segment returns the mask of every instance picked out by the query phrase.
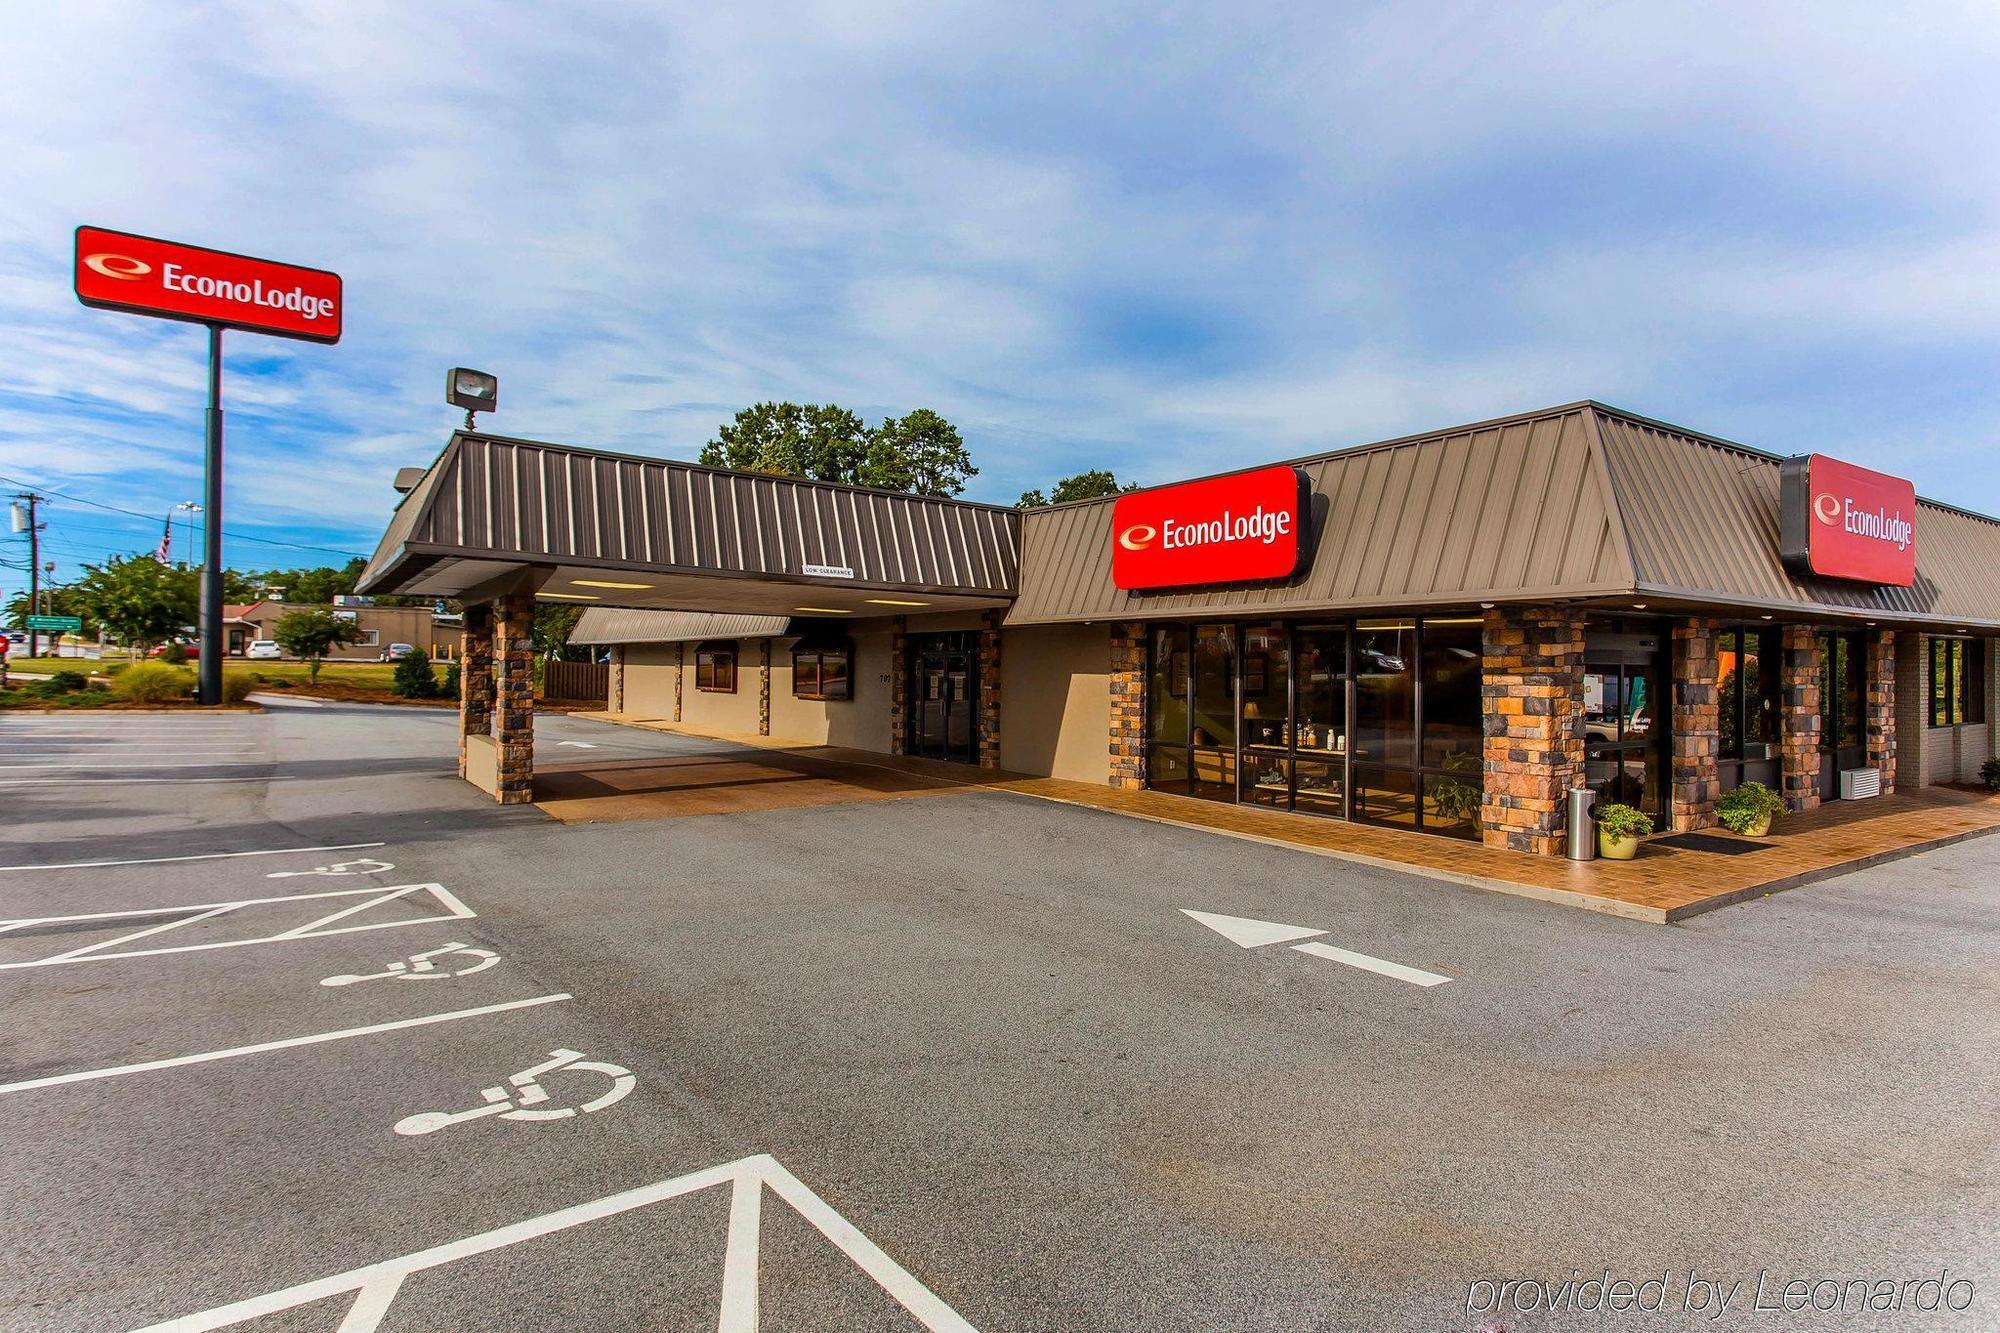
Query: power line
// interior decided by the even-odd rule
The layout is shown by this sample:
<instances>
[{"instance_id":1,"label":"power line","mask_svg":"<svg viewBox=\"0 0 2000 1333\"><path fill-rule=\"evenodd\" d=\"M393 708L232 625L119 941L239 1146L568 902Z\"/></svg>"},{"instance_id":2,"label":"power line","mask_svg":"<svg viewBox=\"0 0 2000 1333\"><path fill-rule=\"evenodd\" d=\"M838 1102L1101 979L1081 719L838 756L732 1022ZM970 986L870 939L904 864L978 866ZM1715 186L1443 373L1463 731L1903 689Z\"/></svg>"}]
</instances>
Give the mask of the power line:
<instances>
[{"instance_id":1,"label":"power line","mask_svg":"<svg viewBox=\"0 0 2000 1333\"><path fill-rule=\"evenodd\" d=\"M345 556L366 558L368 553L346 549L330 548L313 544L299 543L259 537L232 531L225 528L222 535L235 540ZM150 514L45 488L47 495L109 511L158 522L162 515ZM0 474L0 482L28 486L27 482Z\"/></svg>"}]
</instances>

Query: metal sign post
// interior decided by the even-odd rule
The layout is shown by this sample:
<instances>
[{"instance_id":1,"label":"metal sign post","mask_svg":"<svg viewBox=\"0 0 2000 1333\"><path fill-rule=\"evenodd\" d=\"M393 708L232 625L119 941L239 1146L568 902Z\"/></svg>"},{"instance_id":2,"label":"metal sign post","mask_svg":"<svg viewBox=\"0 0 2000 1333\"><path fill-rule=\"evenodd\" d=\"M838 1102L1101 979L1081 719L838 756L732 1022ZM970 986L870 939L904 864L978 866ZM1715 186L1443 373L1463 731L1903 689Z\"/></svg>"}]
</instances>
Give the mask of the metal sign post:
<instances>
[{"instance_id":1,"label":"metal sign post","mask_svg":"<svg viewBox=\"0 0 2000 1333\"><path fill-rule=\"evenodd\" d=\"M222 508L223 471L222 332L227 328L330 344L340 340L344 315L342 282L338 274L133 234L85 226L76 229L74 289L84 305L205 325L209 335L208 397L206 414L203 566L200 586L198 682L200 703L214 706L222 701L223 611Z\"/></svg>"}]
</instances>

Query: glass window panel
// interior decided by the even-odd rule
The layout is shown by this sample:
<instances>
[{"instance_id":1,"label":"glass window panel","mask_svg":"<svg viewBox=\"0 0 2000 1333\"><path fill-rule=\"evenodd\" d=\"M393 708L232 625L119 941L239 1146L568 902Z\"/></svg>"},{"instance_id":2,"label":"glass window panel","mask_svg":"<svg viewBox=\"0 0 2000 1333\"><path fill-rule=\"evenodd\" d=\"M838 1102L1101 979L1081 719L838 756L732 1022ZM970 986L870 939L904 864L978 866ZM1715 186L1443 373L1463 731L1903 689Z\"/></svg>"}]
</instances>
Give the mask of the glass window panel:
<instances>
[{"instance_id":1,"label":"glass window panel","mask_svg":"<svg viewBox=\"0 0 2000 1333\"><path fill-rule=\"evenodd\" d=\"M1188 630L1184 627L1161 628L1154 632L1149 693L1149 714L1152 738L1157 742L1187 742Z\"/></svg>"},{"instance_id":2,"label":"glass window panel","mask_svg":"<svg viewBox=\"0 0 2000 1333\"><path fill-rule=\"evenodd\" d=\"M1205 799L1234 802L1236 798L1235 783L1236 761L1233 750L1204 749L1197 747L1192 752L1192 794Z\"/></svg>"},{"instance_id":3,"label":"glass window panel","mask_svg":"<svg viewBox=\"0 0 2000 1333\"><path fill-rule=\"evenodd\" d=\"M1422 779L1424 800L1422 822L1425 830L1469 838L1475 835L1481 803L1480 789L1476 777L1470 782L1459 775L1425 774Z\"/></svg>"},{"instance_id":4,"label":"glass window panel","mask_svg":"<svg viewBox=\"0 0 2000 1333\"><path fill-rule=\"evenodd\" d=\"M826 698L847 700L850 696L849 656L846 652L823 654L820 664L820 684Z\"/></svg>"},{"instance_id":5,"label":"glass window panel","mask_svg":"<svg viewBox=\"0 0 2000 1333\"><path fill-rule=\"evenodd\" d=\"M1340 628L1302 627L1297 631L1297 714L1294 738L1296 748L1302 752L1344 754L1346 749L1346 631Z\"/></svg>"},{"instance_id":6,"label":"glass window panel","mask_svg":"<svg viewBox=\"0 0 2000 1333\"><path fill-rule=\"evenodd\" d=\"M1950 697L1950 722L1957 724L1964 721L1964 674L1965 640L1951 640L1950 647L1952 687Z\"/></svg>"},{"instance_id":7,"label":"glass window panel","mask_svg":"<svg viewBox=\"0 0 2000 1333\"><path fill-rule=\"evenodd\" d=\"M1821 713L1818 745L1821 751L1830 751L1838 747L1841 719L1839 684L1840 679L1839 664L1841 636L1828 632L1821 632L1816 637L1819 653L1819 674Z\"/></svg>"},{"instance_id":8,"label":"glass window panel","mask_svg":"<svg viewBox=\"0 0 2000 1333\"><path fill-rule=\"evenodd\" d=\"M1948 645L1945 640L1933 638L1930 645L1931 667L1931 726L1944 726L1950 723L1950 685Z\"/></svg>"},{"instance_id":9,"label":"glass window panel","mask_svg":"<svg viewBox=\"0 0 2000 1333\"><path fill-rule=\"evenodd\" d=\"M1180 794L1187 794L1189 782L1188 752L1181 746L1156 746L1151 749L1149 764L1149 785L1155 789Z\"/></svg>"},{"instance_id":10,"label":"glass window panel","mask_svg":"<svg viewBox=\"0 0 2000 1333\"><path fill-rule=\"evenodd\" d=\"M1743 671L1745 682L1744 696L1746 748L1745 758L1769 758L1775 756L1779 733L1778 677L1779 671L1778 654L1775 650L1775 631L1746 632Z\"/></svg>"},{"instance_id":11,"label":"glass window panel","mask_svg":"<svg viewBox=\"0 0 2000 1333\"><path fill-rule=\"evenodd\" d=\"M1840 729L1837 743L1842 746L1857 746L1865 743L1865 717L1867 684L1866 649L1861 636L1849 634L1838 637L1838 664L1837 673L1840 692Z\"/></svg>"},{"instance_id":12,"label":"glass window panel","mask_svg":"<svg viewBox=\"0 0 2000 1333\"><path fill-rule=\"evenodd\" d=\"M1354 648L1355 706L1353 746L1356 758L1402 768L1414 768L1414 680L1415 627L1412 621L1362 621L1356 627Z\"/></svg>"},{"instance_id":13,"label":"glass window panel","mask_svg":"<svg viewBox=\"0 0 2000 1333\"><path fill-rule=\"evenodd\" d=\"M1295 809L1301 812L1336 817L1344 816L1344 791L1343 763L1338 760L1302 758L1295 761Z\"/></svg>"},{"instance_id":14,"label":"glass window panel","mask_svg":"<svg viewBox=\"0 0 2000 1333\"><path fill-rule=\"evenodd\" d=\"M1194 628L1194 686L1192 738L1196 746L1225 746L1233 748L1236 740L1235 651L1237 637L1235 627L1228 625L1199 625Z\"/></svg>"},{"instance_id":15,"label":"glass window panel","mask_svg":"<svg viewBox=\"0 0 2000 1333\"><path fill-rule=\"evenodd\" d=\"M1353 771L1355 819L1415 828L1417 804L1416 774L1412 771L1356 765Z\"/></svg>"},{"instance_id":16,"label":"glass window panel","mask_svg":"<svg viewBox=\"0 0 2000 1333\"><path fill-rule=\"evenodd\" d=\"M1741 634L1735 631L1725 631L1719 637L1718 670L1719 726L1719 754L1721 758L1740 759L1743 755L1742 703L1743 685Z\"/></svg>"},{"instance_id":17,"label":"glass window panel","mask_svg":"<svg viewBox=\"0 0 2000 1333\"><path fill-rule=\"evenodd\" d=\"M1281 755L1246 751L1244 758L1245 781L1242 794L1246 803L1264 805L1283 809L1289 806L1291 760Z\"/></svg>"},{"instance_id":18,"label":"glass window panel","mask_svg":"<svg viewBox=\"0 0 2000 1333\"><path fill-rule=\"evenodd\" d=\"M1283 625L1252 625L1243 630L1243 701L1242 712L1245 746L1285 748L1290 744L1289 701L1290 652L1288 631Z\"/></svg>"},{"instance_id":19,"label":"glass window panel","mask_svg":"<svg viewBox=\"0 0 2000 1333\"><path fill-rule=\"evenodd\" d=\"M1967 723L1983 723L1987 720L1986 705L1986 640L1967 640L1964 645L1963 707L1962 718Z\"/></svg>"},{"instance_id":20,"label":"glass window panel","mask_svg":"<svg viewBox=\"0 0 2000 1333\"><path fill-rule=\"evenodd\" d=\"M1423 767L1461 769L1469 763L1476 773L1483 754L1483 732L1481 710L1482 626L1479 621L1426 620L1423 624Z\"/></svg>"},{"instance_id":21,"label":"glass window panel","mask_svg":"<svg viewBox=\"0 0 2000 1333\"><path fill-rule=\"evenodd\" d=\"M795 696L812 697L820 694L819 662L817 653L794 653L793 662L793 691Z\"/></svg>"}]
</instances>

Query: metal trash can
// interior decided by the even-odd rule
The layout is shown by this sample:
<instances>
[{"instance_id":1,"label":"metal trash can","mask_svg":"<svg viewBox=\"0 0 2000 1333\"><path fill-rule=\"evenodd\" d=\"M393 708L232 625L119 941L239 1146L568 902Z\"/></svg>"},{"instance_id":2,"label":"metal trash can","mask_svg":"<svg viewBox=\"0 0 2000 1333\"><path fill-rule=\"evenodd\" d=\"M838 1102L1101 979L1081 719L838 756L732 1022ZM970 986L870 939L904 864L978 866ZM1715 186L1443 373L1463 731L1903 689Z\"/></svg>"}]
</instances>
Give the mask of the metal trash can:
<instances>
[{"instance_id":1,"label":"metal trash can","mask_svg":"<svg viewBox=\"0 0 2000 1333\"><path fill-rule=\"evenodd\" d=\"M1596 794L1587 787L1579 786L1569 790L1567 805L1567 858L1576 861L1595 860L1599 854L1593 810Z\"/></svg>"}]
</instances>

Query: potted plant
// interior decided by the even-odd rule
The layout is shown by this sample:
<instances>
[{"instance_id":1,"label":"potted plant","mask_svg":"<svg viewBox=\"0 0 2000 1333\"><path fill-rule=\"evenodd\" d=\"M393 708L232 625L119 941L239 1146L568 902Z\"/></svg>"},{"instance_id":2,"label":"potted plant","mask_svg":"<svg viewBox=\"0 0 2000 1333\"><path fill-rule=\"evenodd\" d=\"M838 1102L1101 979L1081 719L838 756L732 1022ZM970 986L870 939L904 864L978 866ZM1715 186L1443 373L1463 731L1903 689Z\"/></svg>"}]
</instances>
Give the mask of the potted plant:
<instances>
[{"instance_id":1,"label":"potted plant","mask_svg":"<svg viewBox=\"0 0 2000 1333\"><path fill-rule=\"evenodd\" d=\"M1636 855L1640 839L1653 833L1653 824L1648 816L1629 805L1613 804L1595 811L1600 855L1607 859L1630 860Z\"/></svg>"},{"instance_id":2,"label":"potted plant","mask_svg":"<svg viewBox=\"0 0 2000 1333\"><path fill-rule=\"evenodd\" d=\"M1769 833L1773 818L1783 809L1783 801L1773 790L1763 784L1752 781L1743 783L1720 799L1717 809L1718 820L1727 830L1747 836L1762 837Z\"/></svg>"},{"instance_id":3,"label":"potted plant","mask_svg":"<svg viewBox=\"0 0 2000 1333\"><path fill-rule=\"evenodd\" d=\"M1981 768L1981 780L1988 791L2000 791L2000 757L1984 761Z\"/></svg>"}]
</instances>

